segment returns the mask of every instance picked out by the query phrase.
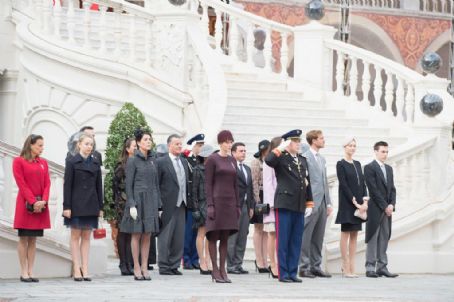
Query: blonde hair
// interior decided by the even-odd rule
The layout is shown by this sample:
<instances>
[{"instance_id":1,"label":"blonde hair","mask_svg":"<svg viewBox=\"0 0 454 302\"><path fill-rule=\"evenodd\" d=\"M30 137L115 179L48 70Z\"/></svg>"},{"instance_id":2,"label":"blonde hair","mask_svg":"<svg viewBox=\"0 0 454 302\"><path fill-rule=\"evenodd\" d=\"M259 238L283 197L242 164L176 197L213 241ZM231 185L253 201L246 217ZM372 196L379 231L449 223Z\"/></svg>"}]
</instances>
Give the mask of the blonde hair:
<instances>
[{"instance_id":1,"label":"blonde hair","mask_svg":"<svg viewBox=\"0 0 454 302\"><path fill-rule=\"evenodd\" d=\"M92 135L88 135L88 134L83 133L79 136L78 141L76 148L79 153L80 151L79 144L83 142L85 138L90 138L92 141L93 147L95 143L94 137Z\"/></svg>"}]
</instances>

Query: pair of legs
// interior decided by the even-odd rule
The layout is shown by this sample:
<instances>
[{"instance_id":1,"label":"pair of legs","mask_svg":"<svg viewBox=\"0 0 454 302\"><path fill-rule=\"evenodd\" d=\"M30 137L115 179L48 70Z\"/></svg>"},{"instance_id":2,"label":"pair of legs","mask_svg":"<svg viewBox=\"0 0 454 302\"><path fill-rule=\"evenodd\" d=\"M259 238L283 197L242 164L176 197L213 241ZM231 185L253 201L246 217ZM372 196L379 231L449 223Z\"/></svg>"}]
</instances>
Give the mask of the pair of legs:
<instances>
[{"instance_id":1,"label":"pair of legs","mask_svg":"<svg viewBox=\"0 0 454 302\"><path fill-rule=\"evenodd\" d=\"M143 276L144 277L149 277L148 268L148 261L150 246L151 233L133 233L131 236L131 246L132 254L134 265L134 276L139 277ZM139 253L141 258L140 264L139 262Z\"/></svg>"},{"instance_id":2,"label":"pair of legs","mask_svg":"<svg viewBox=\"0 0 454 302\"><path fill-rule=\"evenodd\" d=\"M75 278L79 278L83 276L86 277L88 276L88 265L89 255L90 241L92 230L90 229L82 229L71 227L71 239L70 246L72 258L73 266L73 275Z\"/></svg>"},{"instance_id":3,"label":"pair of legs","mask_svg":"<svg viewBox=\"0 0 454 302\"><path fill-rule=\"evenodd\" d=\"M321 271L322 255L323 242L324 238L327 218L327 213L326 206L323 201L321 206L313 210L312 214L305 219L304 232L302 242L300 265L300 271Z\"/></svg>"},{"instance_id":4,"label":"pair of legs","mask_svg":"<svg viewBox=\"0 0 454 302\"><path fill-rule=\"evenodd\" d=\"M230 235L230 230L219 230L217 231L211 231L208 238L209 246L209 252L211 260L212 266L212 274L213 278L218 279L222 279L225 281L229 281L226 270L226 263L228 243L228 239ZM219 267L217 261L217 241L220 241L219 246Z\"/></svg>"},{"instance_id":5,"label":"pair of legs","mask_svg":"<svg viewBox=\"0 0 454 302\"><path fill-rule=\"evenodd\" d=\"M256 259L256 263L259 268L265 268L267 267L268 249L268 233L264 232L263 229L263 224L254 224L254 229L253 240L254 248Z\"/></svg>"},{"instance_id":6,"label":"pair of legs","mask_svg":"<svg viewBox=\"0 0 454 302\"><path fill-rule=\"evenodd\" d=\"M20 263L21 271L21 277L26 279L32 277L33 277L33 269L35 260L36 250L36 237L26 236L22 237L19 237L18 248L18 254Z\"/></svg>"},{"instance_id":7,"label":"pair of legs","mask_svg":"<svg viewBox=\"0 0 454 302\"><path fill-rule=\"evenodd\" d=\"M118 232L117 237L117 243L118 251L120 262L119 266L122 273L129 273L132 269L133 264L132 261L131 240L131 234L128 233Z\"/></svg>"},{"instance_id":8,"label":"pair of legs","mask_svg":"<svg viewBox=\"0 0 454 302\"><path fill-rule=\"evenodd\" d=\"M357 244L358 231L351 231L349 232L341 232L340 248L342 261L342 272L347 276L355 276L355 259Z\"/></svg>"},{"instance_id":9,"label":"pair of legs","mask_svg":"<svg viewBox=\"0 0 454 302\"><path fill-rule=\"evenodd\" d=\"M271 271L273 275L277 275L278 273L277 263L276 254L276 232L268 232L267 235L267 249L269 260L269 264Z\"/></svg>"},{"instance_id":10,"label":"pair of legs","mask_svg":"<svg viewBox=\"0 0 454 302\"><path fill-rule=\"evenodd\" d=\"M184 239L184 244L183 263L185 267L190 269L193 268L197 268L199 265L199 259L196 242L198 233L198 231L193 228L193 221L192 212L188 210L186 213L186 219Z\"/></svg>"},{"instance_id":11,"label":"pair of legs","mask_svg":"<svg viewBox=\"0 0 454 302\"><path fill-rule=\"evenodd\" d=\"M207 239L205 238L206 234L206 230L205 226L202 226L198 228L198 229L196 241L197 252L199 257L200 267L201 269L205 271L207 270L211 270L211 262L209 252L208 253L209 247L209 243Z\"/></svg>"}]
</instances>

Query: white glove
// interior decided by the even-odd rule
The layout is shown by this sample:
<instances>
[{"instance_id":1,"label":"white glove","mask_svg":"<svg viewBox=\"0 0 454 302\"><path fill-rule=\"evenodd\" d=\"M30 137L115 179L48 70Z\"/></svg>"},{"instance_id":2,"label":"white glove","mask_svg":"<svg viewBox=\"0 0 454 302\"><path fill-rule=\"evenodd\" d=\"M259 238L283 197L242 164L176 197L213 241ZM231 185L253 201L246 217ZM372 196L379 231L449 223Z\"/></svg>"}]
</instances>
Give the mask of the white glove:
<instances>
[{"instance_id":1,"label":"white glove","mask_svg":"<svg viewBox=\"0 0 454 302\"><path fill-rule=\"evenodd\" d=\"M138 219L137 218L137 211L136 207L131 207L130 210L130 215L133 219L134 220Z\"/></svg>"},{"instance_id":2,"label":"white glove","mask_svg":"<svg viewBox=\"0 0 454 302\"><path fill-rule=\"evenodd\" d=\"M288 147L291 141L292 140L283 140L277 148L278 148L278 150L282 152L283 151Z\"/></svg>"},{"instance_id":3,"label":"white glove","mask_svg":"<svg viewBox=\"0 0 454 302\"><path fill-rule=\"evenodd\" d=\"M305 211L305 218L308 217L312 214L313 208L306 208Z\"/></svg>"}]
</instances>

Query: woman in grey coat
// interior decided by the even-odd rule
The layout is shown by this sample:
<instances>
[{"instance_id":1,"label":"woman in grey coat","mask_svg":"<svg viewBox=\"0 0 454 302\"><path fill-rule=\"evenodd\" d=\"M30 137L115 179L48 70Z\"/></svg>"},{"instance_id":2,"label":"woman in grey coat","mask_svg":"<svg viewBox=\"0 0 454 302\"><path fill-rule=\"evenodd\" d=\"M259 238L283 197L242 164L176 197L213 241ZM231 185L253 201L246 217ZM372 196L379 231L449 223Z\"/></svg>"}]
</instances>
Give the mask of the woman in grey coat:
<instances>
[{"instance_id":1,"label":"woman in grey coat","mask_svg":"<svg viewBox=\"0 0 454 302\"><path fill-rule=\"evenodd\" d=\"M126 165L126 189L127 200L125 210L120 228L121 233L132 233L131 246L134 263L134 279L138 281L141 280L151 280L148 271L148 259L150 243L150 236L159 232L159 217L158 210L161 206L161 199L158 182L158 177L156 163L151 151L152 141L151 134L142 130L136 130L134 134L138 148L135 152L134 156L129 158ZM141 261L142 265L139 264L139 253L141 256Z\"/></svg>"}]
</instances>

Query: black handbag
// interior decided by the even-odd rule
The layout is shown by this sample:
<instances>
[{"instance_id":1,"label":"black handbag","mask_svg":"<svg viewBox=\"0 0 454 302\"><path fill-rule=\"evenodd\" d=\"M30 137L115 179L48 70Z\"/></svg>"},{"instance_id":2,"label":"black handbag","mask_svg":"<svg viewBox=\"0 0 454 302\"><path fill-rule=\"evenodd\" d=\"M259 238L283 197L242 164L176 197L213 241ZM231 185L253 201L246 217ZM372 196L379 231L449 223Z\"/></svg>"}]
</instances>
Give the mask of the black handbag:
<instances>
[{"instance_id":1,"label":"black handbag","mask_svg":"<svg viewBox=\"0 0 454 302\"><path fill-rule=\"evenodd\" d=\"M25 201L25 205L26 209L29 213L34 213L34 208L33 204L31 204L27 201ZM42 201L42 200L41 196L37 196L35 197L36 201Z\"/></svg>"},{"instance_id":2,"label":"black handbag","mask_svg":"<svg viewBox=\"0 0 454 302\"><path fill-rule=\"evenodd\" d=\"M270 212L270 208L269 204L255 204L254 211L254 215L258 216L259 215L269 214Z\"/></svg>"}]
</instances>

